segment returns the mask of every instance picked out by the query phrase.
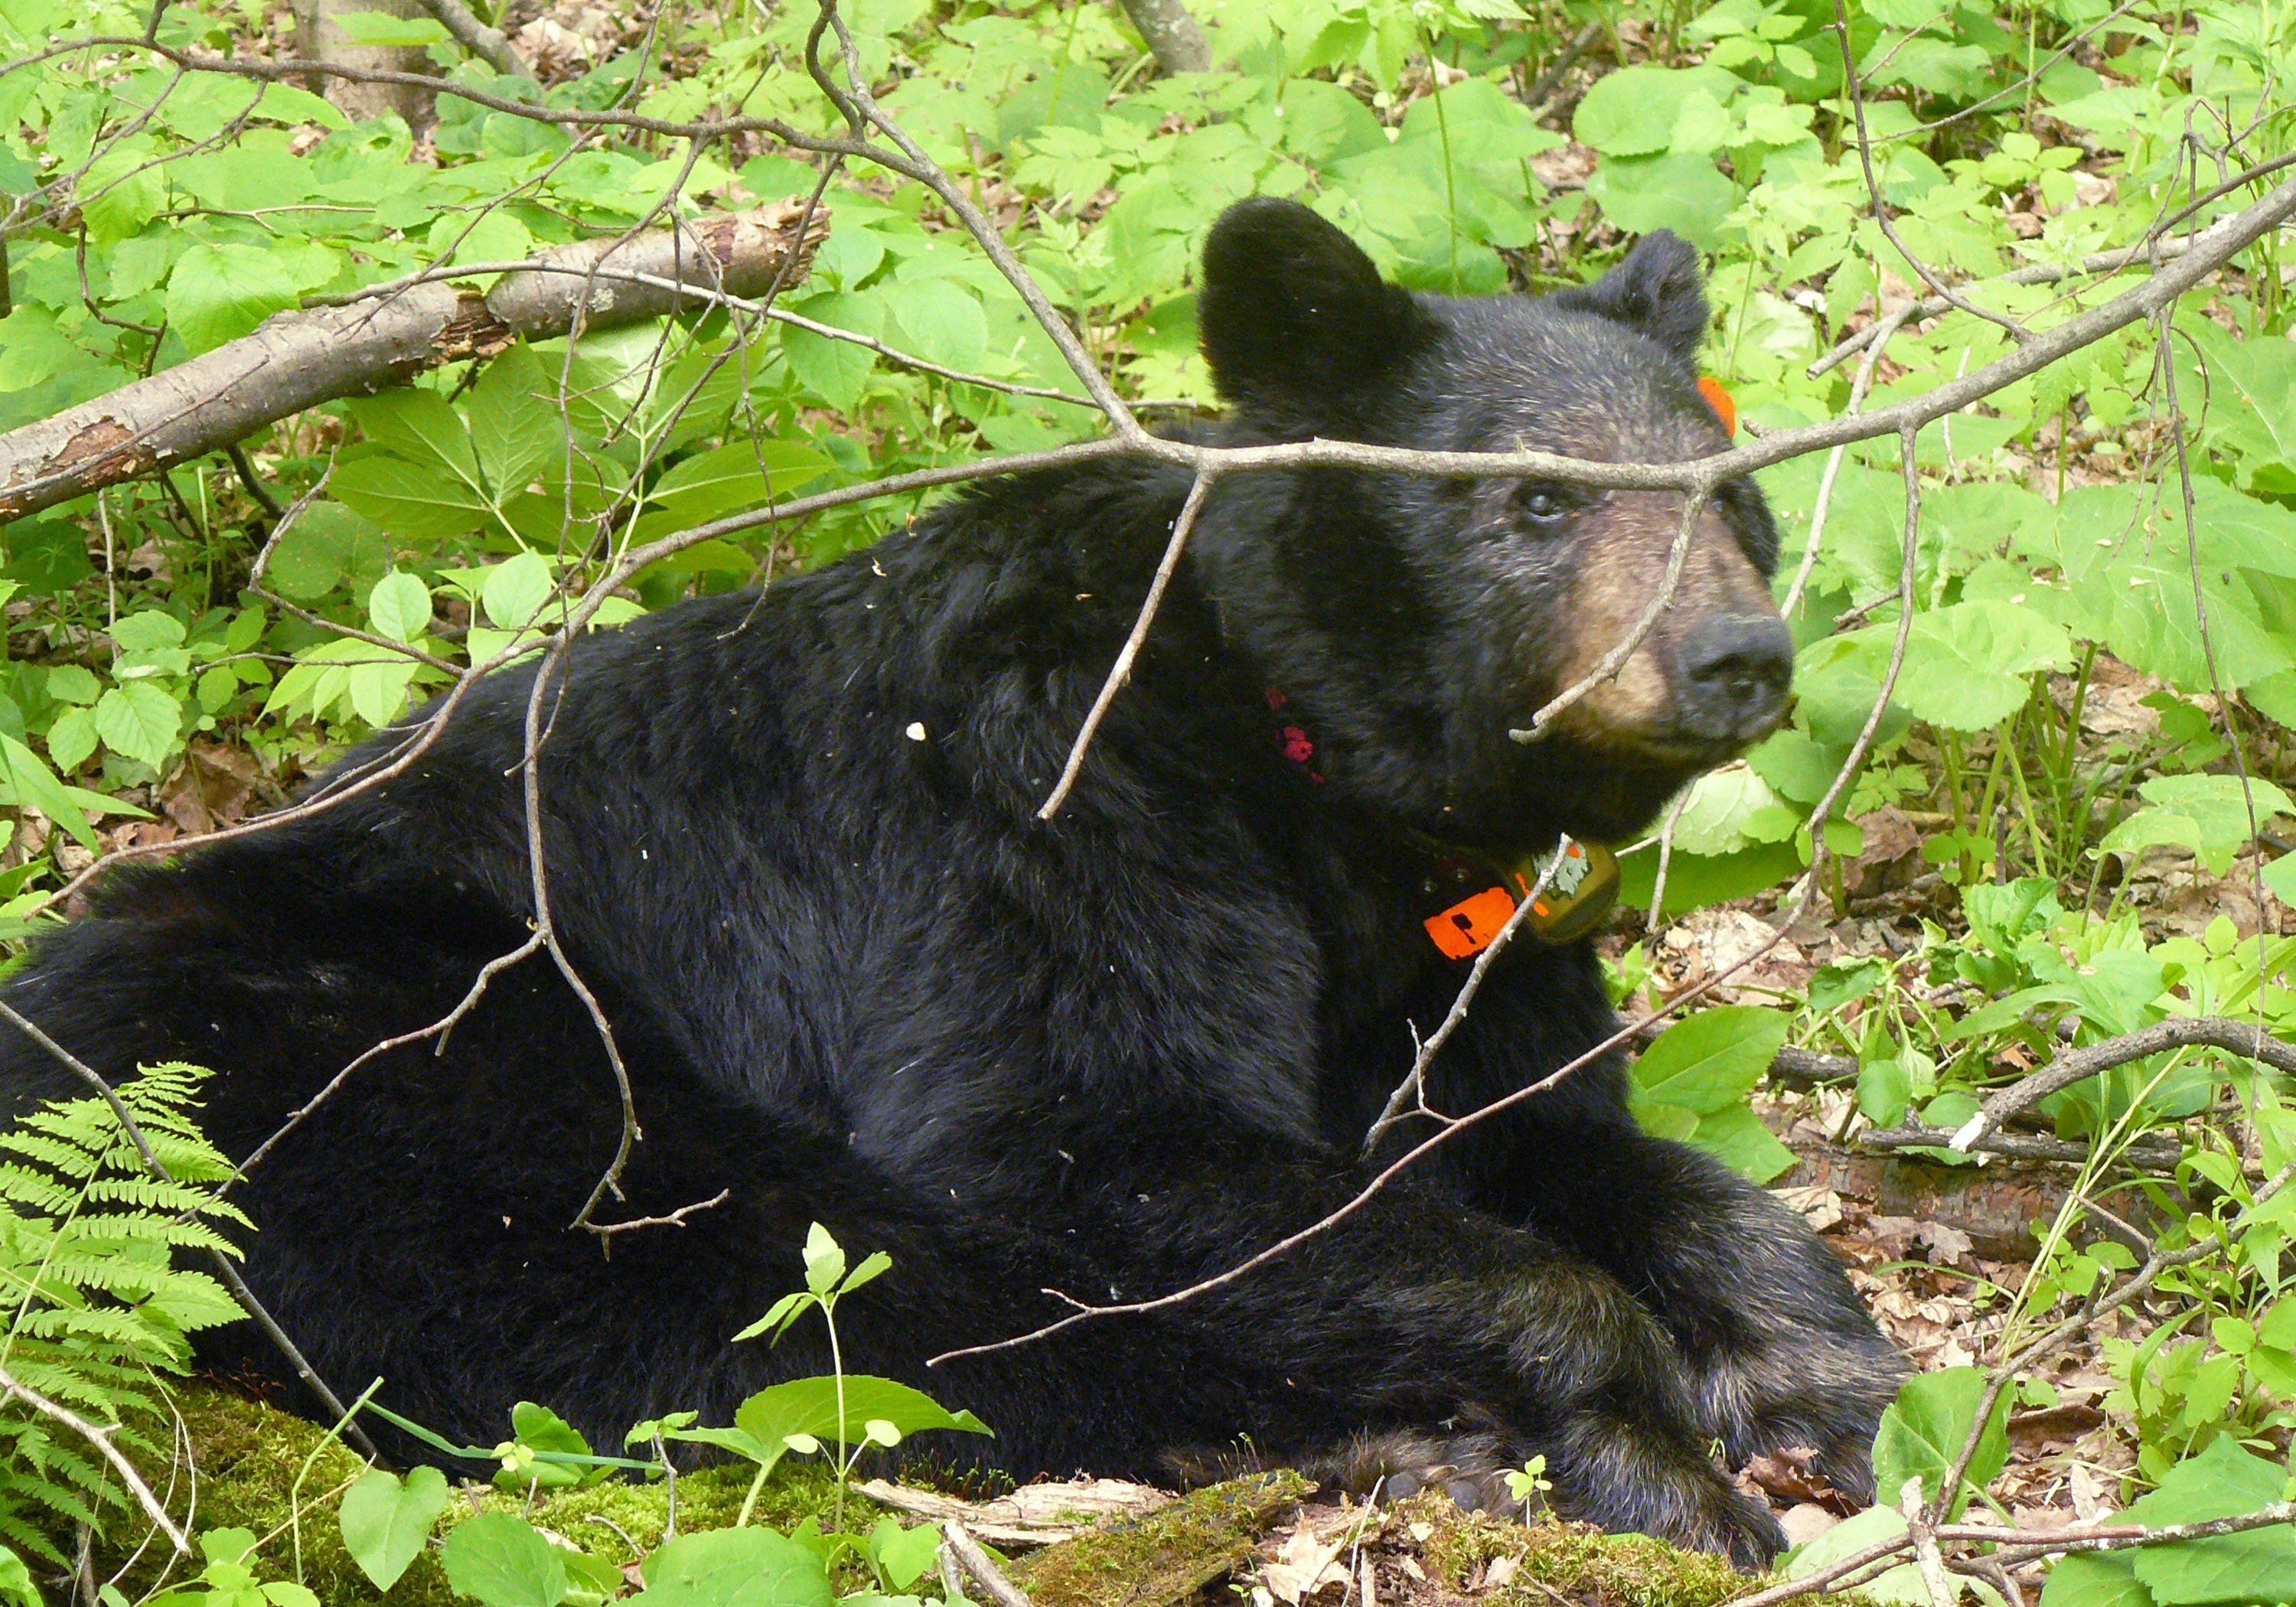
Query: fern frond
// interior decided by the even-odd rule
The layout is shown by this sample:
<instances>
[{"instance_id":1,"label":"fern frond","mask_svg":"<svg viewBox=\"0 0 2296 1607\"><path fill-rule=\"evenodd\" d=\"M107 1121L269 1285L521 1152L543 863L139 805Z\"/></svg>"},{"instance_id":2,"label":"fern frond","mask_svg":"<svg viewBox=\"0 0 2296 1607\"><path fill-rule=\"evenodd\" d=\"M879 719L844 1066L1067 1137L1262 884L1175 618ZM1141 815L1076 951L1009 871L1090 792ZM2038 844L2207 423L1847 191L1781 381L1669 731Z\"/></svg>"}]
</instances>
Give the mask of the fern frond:
<instances>
[{"instance_id":1,"label":"fern frond","mask_svg":"<svg viewBox=\"0 0 2296 1607\"><path fill-rule=\"evenodd\" d=\"M249 1226L243 1213L213 1190L234 1168L200 1134L194 1116L203 1071L177 1062L146 1068L115 1090L168 1176L155 1176L109 1103L96 1097L53 1102L20 1118L0 1138L0 1356L21 1384L101 1426L118 1447L153 1447L143 1427L160 1422L167 1375L184 1373L191 1358L186 1333L233 1320L242 1314L217 1279L177 1264L190 1252L238 1253L223 1229ZM111 1468L78 1439L15 1401L0 1405L0 1538L27 1554L63 1561L47 1536L58 1521L99 1527L128 1501Z\"/></svg>"}]
</instances>

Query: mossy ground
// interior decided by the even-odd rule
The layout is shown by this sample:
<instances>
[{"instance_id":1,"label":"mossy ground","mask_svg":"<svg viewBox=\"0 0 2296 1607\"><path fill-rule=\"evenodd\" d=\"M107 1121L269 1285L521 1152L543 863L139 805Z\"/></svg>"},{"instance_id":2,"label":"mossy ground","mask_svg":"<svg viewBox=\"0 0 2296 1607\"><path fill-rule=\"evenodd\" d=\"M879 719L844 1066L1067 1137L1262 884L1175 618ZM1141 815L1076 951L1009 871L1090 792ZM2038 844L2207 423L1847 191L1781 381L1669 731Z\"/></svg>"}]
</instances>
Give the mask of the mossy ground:
<instances>
[{"instance_id":1,"label":"mossy ground","mask_svg":"<svg viewBox=\"0 0 2296 1607\"><path fill-rule=\"evenodd\" d=\"M1685 1552L1641 1535L1609 1535L1587 1525L1543 1519L1529 1523L1463 1512L1445 1496L1423 1495L1401 1504L1385 1532L1390 1540L1404 1540L1437 1595L1500 1607L1554 1607L1558 1599L1595 1607L1713 1607L1748 1592L1755 1583L1718 1556ZM1512 1578L1496 1587L1488 1583L1491 1562L1511 1557L1519 1566ZM1854 1595L1824 1598L1832 1607L1853 1606L1861 1598ZM1786 1607L1818 1607L1819 1597L1795 1597ZM1409 1600L1423 1594L1406 1587L1394 1593Z\"/></svg>"},{"instance_id":2,"label":"mossy ground","mask_svg":"<svg viewBox=\"0 0 2296 1607\"><path fill-rule=\"evenodd\" d=\"M211 1387L192 1387L177 1397L191 1459L147 1469L172 1514L193 1533L235 1527L255 1533L266 1575L302 1581L326 1607L449 1607L454 1599L434 1551L425 1551L389 1593L377 1593L343 1549L335 1518L340 1492L365 1472L365 1462L310 1423ZM1638 1537L1608 1537L1579 1525L1513 1523L1462 1513L1442 1496L1422 1496L1395 1510L1374 1546L1387 1607L1439 1607L1469 1601L1494 1607L1553 1607L1557 1599L1590 1607L1717 1607L1750 1585L1725 1563ZM1183 1607L1237 1600L1259 1538L1311 1493L1308 1481L1289 1472L1259 1474L1198 1490L1148 1516L1120 1521L1013 1561L1009 1572L1038 1607ZM636 1562L662 1542L669 1513L666 1486L616 1480L528 1501L480 1484L463 1485L439 1532L481 1511L514 1511L615 1566ZM752 1521L787 1529L809 1515L829 1524L834 1489L818 1461L789 1459L761 1492ZM750 1488L746 1468L723 1465L680 1476L676 1483L677 1529L687 1532L732 1524ZM145 1546L119 1582L133 1601L160 1581L168 1548L157 1541ZM884 1514L863 1497L847 1496L845 1526L863 1530ZM124 1549L97 1549L99 1579L128 1562ZM1496 1587L1487 1583L1491 1562L1516 1558L1517 1576ZM131 1546L143 1532L122 1522L117 1529Z\"/></svg>"}]
</instances>

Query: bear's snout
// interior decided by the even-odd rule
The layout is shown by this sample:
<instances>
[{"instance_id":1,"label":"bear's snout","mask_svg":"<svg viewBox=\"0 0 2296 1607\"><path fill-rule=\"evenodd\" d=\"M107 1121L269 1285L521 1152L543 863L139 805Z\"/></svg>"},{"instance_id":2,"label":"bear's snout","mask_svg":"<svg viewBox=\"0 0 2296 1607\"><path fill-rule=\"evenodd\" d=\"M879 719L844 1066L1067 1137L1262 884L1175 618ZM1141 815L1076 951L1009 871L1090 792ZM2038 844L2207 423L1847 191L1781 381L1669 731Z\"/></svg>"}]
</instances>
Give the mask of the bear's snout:
<instances>
[{"instance_id":1,"label":"bear's snout","mask_svg":"<svg viewBox=\"0 0 2296 1607\"><path fill-rule=\"evenodd\" d=\"M1678 717L1685 730L1717 743L1743 744L1757 740L1775 727L1784 711L1793 664L1793 643L1785 624L1775 614L1729 613L1702 619L1672 644L1670 670L1678 697Z\"/></svg>"}]
</instances>

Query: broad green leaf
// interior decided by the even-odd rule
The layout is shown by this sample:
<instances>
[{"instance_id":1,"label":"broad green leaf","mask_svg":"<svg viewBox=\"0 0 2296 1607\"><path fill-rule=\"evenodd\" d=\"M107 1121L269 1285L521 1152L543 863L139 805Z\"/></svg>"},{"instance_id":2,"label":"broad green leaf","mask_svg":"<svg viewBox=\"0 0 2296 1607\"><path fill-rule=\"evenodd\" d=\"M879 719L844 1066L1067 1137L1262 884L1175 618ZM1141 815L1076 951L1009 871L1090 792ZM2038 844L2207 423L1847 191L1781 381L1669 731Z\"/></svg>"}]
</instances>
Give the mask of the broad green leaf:
<instances>
[{"instance_id":1,"label":"broad green leaf","mask_svg":"<svg viewBox=\"0 0 2296 1607\"><path fill-rule=\"evenodd\" d=\"M1604 158L1587 183L1586 193L1600 205L1606 217L1620 228L1636 234L1669 228L1705 250L1719 244L1722 223L1739 202L1738 187L1705 155L1670 152L1655 156ZM1612 74L1601 84L1624 74Z\"/></svg>"},{"instance_id":2,"label":"broad green leaf","mask_svg":"<svg viewBox=\"0 0 2296 1607\"><path fill-rule=\"evenodd\" d=\"M2296 1598L2296 1529L2279 1525L2227 1536L2141 1548L2135 1554L2134 1572L2161 1607L2183 1607L2189 1603L2283 1602ZM2284 1498L2288 1480L2287 1471L2243 1449L2230 1433L2213 1438L2199 1453L2171 1468L2155 1490L2132 1505L2122 1516L2128 1521L2154 1525L2194 1522L2249 1513Z\"/></svg>"},{"instance_id":3,"label":"broad green leaf","mask_svg":"<svg viewBox=\"0 0 2296 1607\"><path fill-rule=\"evenodd\" d=\"M388 1591L418 1556L435 1521L452 1502L452 1493L445 1478L435 1467L421 1466L411 1470L404 1482L386 1470L375 1469L362 1477L345 1493L339 1513L339 1527L346 1550L378 1590Z\"/></svg>"},{"instance_id":4,"label":"broad green leaf","mask_svg":"<svg viewBox=\"0 0 2296 1607\"><path fill-rule=\"evenodd\" d=\"M901 283L891 305L907 345L916 355L951 368L970 372L978 368L986 348L987 323L979 298L951 278L930 278Z\"/></svg>"},{"instance_id":5,"label":"broad green leaf","mask_svg":"<svg viewBox=\"0 0 2296 1607\"><path fill-rule=\"evenodd\" d=\"M749 1398L735 1413L735 1426L764 1445L779 1445L791 1434L808 1433L824 1442L860 1443L864 1425L872 1418L890 1421L905 1436L930 1430L953 1430L986 1434L991 1431L969 1411L949 1412L923 1393L892 1381L865 1375L849 1375L843 1380L844 1433L840 1437L837 1384L832 1377L813 1377L773 1386Z\"/></svg>"},{"instance_id":6,"label":"broad green leaf","mask_svg":"<svg viewBox=\"0 0 2296 1607\"><path fill-rule=\"evenodd\" d=\"M488 1512L459 1523L447 1537L441 1555L449 1585L457 1595L474 1597L488 1607L557 1607L568 1590L568 1576L558 1551L527 1521L507 1513Z\"/></svg>"},{"instance_id":7,"label":"broad green leaf","mask_svg":"<svg viewBox=\"0 0 2296 1607\"><path fill-rule=\"evenodd\" d=\"M458 538L498 522L498 514L486 494L435 463L417 464L390 455L346 455L329 480L329 488L346 506L406 541L430 545Z\"/></svg>"},{"instance_id":8,"label":"broad green leaf","mask_svg":"<svg viewBox=\"0 0 2296 1607\"><path fill-rule=\"evenodd\" d=\"M1654 1103L1676 1105L1704 1116L1738 1105L1759 1079L1785 1042L1792 1019L1782 1012L1747 1005L1726 1005L1701 1012L1672 1025L1644 1051L1635 1065L1635 1080L1640 1096Z\"/></svg>"},{"instance_id":9,"label":"broad green leaf","mask_svg":"<svg viewBox=\"0 0 2296 1607\"><path fill-rule=\"evenodd\" d=\"M822 1224L816 1222L810 1226L802 1253L808 1289L816 1296L826 1295L835 1288L846 1270L847 1258L843 1250Z\"/></svg>"},{"instance_id":10,"label":"broad green leaf","mask_svg":"<svg viewBox=\"0 0 2296 1607\"><path fill-rule=\"evenodd\" d=\"M2251 841L2254 828L2265 827L2275 816L2296 813L2296 805L2277 785L2253 776L2244 783L2240 776L2202 774L2152 777L2137 789L2147 805L2117 824L2103 840L2102 848L2126 855L2156 843L2187 848L2210 873L2220 875L2228 871L2236 854Z\"/></svg>"},{"instance_id":11,"label":"broad green leaf","mask_svg":"<svg viewBox=\"0 0 2296 1607\"><path fill-rule=\"evenodd\" d=\"M647 1587L642 1598L652 1607L830 1607L834 1597L821 1558L791 1538L765 1528L721 1529L680 1537L655 1549L640 1566Z\"/></svg>"},{"instance_id":12,"label":"broad green leaf","mask_svg":"<svg viewBox=\"0 0 2296 1607\"><path fill-rule=\"evenodd\" d=\"M649 512L638 522L637 534L642 539L700 524L737 509L752 506L833 468L831 459L806 441L767 437L754 440L741 436L721 447L681 460L664 473L648 493ZM741 564L745 572L750 564L744 556Z\"/></svg>"},{"instance_id":13,"label":"broad green leaf","mask_svg":"<svg viewBox=\"0 0 2296 1607\"><path fill-rule=\"evenodd\" d=\"M1728 72L1710 70L1681 71L1652 65L1632 65L1600 77L1582 97L1573 115L1572 130L1577 139L1607 157L1650 157L1669 150L1683 107L1692 93L1702 91L1711 97L1728 98L1736 81Z\"/></svg>"},{"instance_id":14,"label":"broad green leaf","mask_svg":"<svg viewBox=\"0 0 2296 1607\"><path fill-rule=\"evenodd\" d=\"M312 504L274 545L265 573L267 586L291 600L310 603L324 597L338 586L366 578L369 585L390 566L390 540L372 521L340 503L322 502ZM338 476L353 465L347 464L339 469Z\"/></svg>"},{"instance_id":15,"label":"broad green leaf","mask_svg":"<svg viewBox=\"0 0 2296 1607\"><path fill-rule=\"evenodd\" d=\"M105 248L135 234L167 205L167 167L153 165L160 153L147 139L131 139L119 143L98 155L73 188L92 247Z\"/></svg>"},{"instance_id":16,"label":"broad green leaf","mask_svg":"<svg viewBox=\"0 0 2296 1607\"><path fill-rule=\"evenodd\" d=\"M540 474L546 483L562 484L568 445L567 423L555 404L556 375L547 373L530 348L520 344L495 357L470 393L465 405L470 433L487 482L500 496L514 494Z\"/></svg>"},{"instance_id":17,"label":"broad green leaf","mask_svg":"<svg viewBox=\"0 0 2296 1607\"><path fill-rule=\"evenodd\" d=\"M256 246L231 243L193 245L177 259L168 277L164 300L168 325L195 355L252 332L266 317L297 305L297 284L275 254Z\"/></svg>"},{"instance_id":18,"label":"broad green leaf","mask_svg":"<svg viewBox=\"0 0 2296 1607\"><path fill-rule=\"evenodd\" d=\"M100 684L94 673L83 666L67 664L52 667L46 674L45 690L49 697L66 703L82 705L94 704L100 693Z\"/></svg>"},{"instance_id":19,"label":"broad green leaf","mask_svg":"<svg viewBox=\"0 0 2296 1607\"><path fill-rule=\"evenodd\" d=\"M132 651L148 651L180 646L186 639L186 630L183 621L158 610L148 610L120 617L107 631L118 647Z\"/></svg>"},{"instance_id":20,"label":"broad green leaf","mask_svg":"<svg viewBox=\"0 0 2296 1607\"><path fill-rule=\"evenodd\" d=\"M1939 726L1964 731L1989 729L2021 709L2030 693L2029 676L2036 670L2070 668L2071 644L2065 630L2030 611L1999 601L1967 602L1917 614L1909 635L1905 662L1892 693L1895 701L1915 717ZM1875 627L1871 637L1883 667L1893 627Z\"/></svg>"},{"instance_id":21,"label":"broad green leaf","mask_svg":"<svg viewBox=\"0 0 2296 1607\"><path fill-rule=\"evenodd\" d=\"M1782 800L1765 780L1745 761L1734 761L1701 776L1693 783L1674 825L1674 847L1677 853L1713 856L1734 852L1756 841L1780 840L1790 833L1801 816L1786 811L1783 830L1764 831L1765 823L1775 823Z\"/></svg>"},{"instance_id":22,"label":"broad green leaf","mask_svg":"<svg viewBox=\"0 0 2296 1607\"><path fill-rule=\"evenodd\" d=\"M514 631L531 624L555 591L548 562L534 552L522 552L488 570L481 590L482 604L488 620L500 628Z\"/></svg>"},{"instance_id":23,"label":"broad green leaf","mask_svg":"<svg viewBox=\"0 0 2296 1607\"><path fill-rule=\"evenodd\" d=\"M1889 1499L1912 1477L1921 1476L1925 1499L1935 1501L1940 1482L1965 1444L1988 1382L1986 1373L1972 1365L1921 1374L1908 1381L1882 1416L1874 1447L1874 1462L1877 1489ZM1984 1488L2002 1471L2007 1453L2006 1422L2013 1391L2005 1390L1996 1404L1951 1509L1957 1513L1970 1497L1970 1487Z\"/></svg>"},{"instance_id":24,"label":"broad green leaf","mask_svg":"<svg viewBox=\"0 0 2296 1607\"><path fill-rule=\"evenodd\" d=\"M1734 1171L1758 1184L1766 1184L1795 1165L1796 1155L1775 1136L1746 1104L1738 1103L1701 1116L1687 1142L1718 1158Z\"/></svg>"},{"instance_id":25,"label":"broad green leaf","mask_svg":"<svg viewBox=\"0 0 2296 1607\"><path fill-rule=\"evenodd\" d=\"M412 642L428 627L431 616L430 593L418 578L405 570L394 570L378 581L370 594L367 606L370 621L377 633L398 642Z\"/></svg>"},{"instance_id":26,"label":"broad green leaf","mask_svg":"<svg viewBox=\"0 0 2296 1607\"><path fill-rule=\"evenodd\" d=\"M472 492L480 489L481 482L477 456L460 414L438 393L415 386L348 403L348 409L370 441L414 463L437 463Z\"/></svg>"},{"instance_id":27,"label":"broad green leaf","mask_svg":"<svg viewBox=\"0 0 2296 1607\"><path fill-rule=\"evenodd\" d=\"M175 745L182 726L182 708L175 699L150 681L132 681L107 689L90 712L94 730L110 750L156 768L164 763Z\"/></svg>"},{"instance_id":28,"label":"broad green leaf","mask_svg":"<svg viewBox=\"0 0 2296 1607\"><path fill-rule=\"evenodd\" d=\"M453 37L442 25L427 17L402 17L374 11L345 11L331 14L331 22L345 42L361 46L417 47L453 43Z\"/></svg>"},{"instance_id":29,"label":"broad green leaf","mask_svg":"<svg viewBox=\"0 0 2296 1607\"><path fill-rule=\"evenodd\" d=\"M2040 1607L2158 1607L2154 1597L2136 1577L2133 1552L2070 1554L2051 1567L2042 1593Z\"/></svg>"}]
</instances>

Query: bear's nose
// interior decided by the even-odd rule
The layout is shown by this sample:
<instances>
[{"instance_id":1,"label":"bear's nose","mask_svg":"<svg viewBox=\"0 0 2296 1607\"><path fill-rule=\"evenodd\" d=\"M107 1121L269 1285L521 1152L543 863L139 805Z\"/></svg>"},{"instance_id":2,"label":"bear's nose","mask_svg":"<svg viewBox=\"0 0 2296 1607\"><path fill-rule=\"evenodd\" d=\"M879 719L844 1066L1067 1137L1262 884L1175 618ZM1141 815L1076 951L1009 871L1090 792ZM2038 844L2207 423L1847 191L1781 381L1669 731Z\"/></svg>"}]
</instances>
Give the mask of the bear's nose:
<instances>
[{"instance_id":1,"label":"bear's nose","mask_svg":"<svg viewBox=\"0 0 2296 1607\"><path fill-rule=\"evenodd\" d=\"M1775 615L1739 614L1710 618L1699 623L1678 642L1675 656L1685 725L1702 736L1722 741L1743 740L1766 731L1783 709L1792 670L1793 642L1785 624Z\"/></svg>"}]
</instances>

